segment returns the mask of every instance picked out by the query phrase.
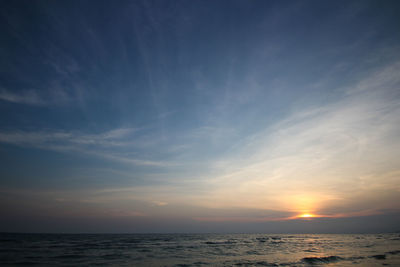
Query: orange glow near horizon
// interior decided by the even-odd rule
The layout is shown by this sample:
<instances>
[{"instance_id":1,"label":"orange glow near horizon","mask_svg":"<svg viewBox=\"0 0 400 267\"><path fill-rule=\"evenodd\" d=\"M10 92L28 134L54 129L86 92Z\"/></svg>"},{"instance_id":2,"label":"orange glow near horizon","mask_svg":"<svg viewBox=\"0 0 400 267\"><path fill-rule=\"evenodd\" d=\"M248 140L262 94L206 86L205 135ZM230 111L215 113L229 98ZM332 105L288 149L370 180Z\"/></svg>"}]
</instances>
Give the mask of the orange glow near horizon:
<instances>
[{"instance_id":1,"label":"orange glow near horizon","mask_svg":"<svg viewBox=\"0 0 400 267\"><path fill-rule=\"evenodd\" d=\"M317 217L314 215L309 213L305 213L298 216L300 218L308 218Z\"/></svg>"}]
</instances>

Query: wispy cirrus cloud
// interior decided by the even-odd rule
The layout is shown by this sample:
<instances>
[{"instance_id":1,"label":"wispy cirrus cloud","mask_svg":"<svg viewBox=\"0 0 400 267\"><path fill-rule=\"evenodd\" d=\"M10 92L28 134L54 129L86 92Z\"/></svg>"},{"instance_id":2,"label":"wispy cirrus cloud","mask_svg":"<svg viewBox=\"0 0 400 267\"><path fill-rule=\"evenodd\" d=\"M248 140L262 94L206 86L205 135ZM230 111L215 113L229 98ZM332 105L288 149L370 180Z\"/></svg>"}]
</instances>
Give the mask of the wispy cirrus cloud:
<instances>
[{"instance_id":1,"label":"wispy cirrus cloud","mask_svg":"<svg viewBox=\"0 0 400 267\"><path fill-rule=\"evenodd\" d=\"M398 100L400 63L396 62L379 70L352 86L346 88L344 96L340 100L321 106L314 106L303 108L277 123L243 139L239 144L235 144L229 156L222 157L213 164L220 174L206 180L210 188L214 189L199 199L202 205L214 207L241 207L270 209L278 206L282 210L299 211L315 211L322 210L332 217L336 206L351 206L356 209L348 210L348 215L381 210L385 208L393 208L393 199L385 200L381 193L384 191L393 196L400 191L399 185L400 179L398 175L399 167L400 149L397 139L400 132L400 105ZM369 207L354 204L354 195L366 203L371 203Z\"/></svg>"},{"instance_id":2,"label":"wispy cirrus cloud","mask_svg":"<svg viewBox=\"0 0 400 267\"><path fill-rule=\"evenodd\" d=\"M56 83L53 83L53 85L46 89L38 90L34 89L13 91L4 89L0 89L0 101L4 101L17 104L21 104L39 107L48 106L58 106L67 104L72 102L76 97ZM76 84L75 87L79 87Z\"/></svg>"},{"instance_id":3,"label":"wispy cirrus cloud","mask_svg":"<svg viewBox=\"0 0 400 267\"><path fill-rule=\"evenodd\" d=\"M37 106L41 106L46 104L46 101L34 90L26 90L18 93L9 91L4 89L3 89L1 90L0 91L0 100L14 103L23 104L33 105Z\"/></svg>"},{"instance_id":4,"label":"wispy cirrus cloud","mask_svg":"<svg viewBox=\"0 0 400 267\"><path fill-rule=\"evenodd\" d=\"M128 128L119 128L95 134L89 134L76 131L57 131L53 130L45 131L16 131L0 132L0 142L27 147L31 147L61 152L80 153L122 163L145 166L168 166L168 163L150 159L144 159L138 158L129 153L123 152L129 147L133 149L138 146L143 146L139 141L135 141L135 133L140 129Z\"/></svg>"},{"instance_id":5,"label":"wispy cirrus cloud","mask_svg":"<svg viewBox=\"0 0 400 267\"><path fill-rule=\"evenodd\" d=\"M163 203L172 203L183 202L193 206L219 209L224 207L265 210L285 210L291 213L303 211L314 211L323 216L347 216L376 213L383 209L390 209L397 200L396 193L400 191L399 184L399 146L397 140L400 130L400 107L398 97L400 63L397 62L380 69L352 86L343 89L343 95L339 100L323 105L315 105L301 108L285 118L253 134L245 136L237 142L233 143L231 137L239 134L234 124L224 121L219 128L206 126L195 129L187 136L183 133L179 133L178 141L161 147L151 145L152 138L141 139L136 135L140 129L120 128L93 134L74 131L0 132L0 142L65 152L77 152L113 161L142 166L163 167L172 167L163 178L164 182L169 182L173 184L163 191L161 186L151 186L125 194L119 193L120 197L128 199L132 195L142 195L142 199L154 204L154 199L161 199ZM150 153L162 153L168 149L175 159L179 159L192 171L182 174L172 162L159 160ZM218 151L208 159L203 156L208 147L222 145L229 148L222 153ZM139 148L150 156L140 158ZM389 200L382 196L382 191L391 196ZM231 214L227 218L238 218L236 214ZM371 204L366 206L356 202L359 201ZM186 155L193 156L187 162ZM220 216L210 216L223 220ZM275 220L273 215L267 220ZM176 151L174 147L182 147Z\"/></svg>"}]
</instances>

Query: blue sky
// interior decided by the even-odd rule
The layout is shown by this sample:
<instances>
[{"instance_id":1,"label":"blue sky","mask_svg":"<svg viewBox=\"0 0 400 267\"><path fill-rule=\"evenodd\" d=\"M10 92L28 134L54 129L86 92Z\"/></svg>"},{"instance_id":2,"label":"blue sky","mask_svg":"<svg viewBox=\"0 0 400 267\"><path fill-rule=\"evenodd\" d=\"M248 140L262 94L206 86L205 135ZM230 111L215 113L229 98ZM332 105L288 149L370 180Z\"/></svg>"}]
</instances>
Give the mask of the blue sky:
<instances>
[{"instance_id":1,"label":"blue sky","mask_svg":"<svg viewBox=\"0 0 400 267\"><path fill-rule=\"evenodd\" d=\"M400 37L398 33L400 5L395 1L117 1L2 1L0 10L0 191L1 231L133 232L222 231L302 232L317 228L319 232L393 231L400 222L400 149L398 139L400 132ZM371 223L360 230L351 225L364 220L367 215ZM304 212L316 215L312 222L296 218ZM27 219L33 222L29 227L23 224Z\"/></svg>"}]
</instances>

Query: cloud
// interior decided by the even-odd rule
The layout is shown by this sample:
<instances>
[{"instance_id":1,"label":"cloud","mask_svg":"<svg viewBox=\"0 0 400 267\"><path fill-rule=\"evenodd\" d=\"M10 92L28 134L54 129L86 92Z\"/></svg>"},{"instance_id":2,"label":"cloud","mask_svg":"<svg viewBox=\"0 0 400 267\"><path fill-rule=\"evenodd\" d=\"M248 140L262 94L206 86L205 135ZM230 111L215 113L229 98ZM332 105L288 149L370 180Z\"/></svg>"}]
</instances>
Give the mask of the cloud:
<instances>
[{"instance_id":1,"label":"cloud","mask_svg":"<svg viewBox=\"0 0 400 267\"><path fill-rule=\"evenodd\" d=\"M399 172L400 145L397 140L400 133L400 122L399 81L400 64L396 63L379 70L365 79L346 89L342 99L324 106L314 106L301 109L276 124L245 138L240 144L236 144L228 157L226 155L215 162L214 167L220 174L207 179L208 186L213 189L201 200L203 205L214 207L246 207L271 209L277 207L282 210L299 211L316 211L325 209L337 202L351 204L353 194L372 204L369 208L360 206L353 213L368 209L378 210L384 208L393 208L393 201L369 202L371 196L378 197L382 189L400 191L400 176L391 174Z\"/></svg>"},{"instance_id":2,"label":"cloud","mask_svg":"<svg viewBox=\"0 0 400 267\"><path fill-rule=\"evenodd\" d=\"M40 131L32 132L22 131L0 132L0 142L27 147L33 147L41 149L50 150L61 152L80 153L122 163L145 166L168 166L169 163L148 159L139 159L123 151L128 147L134 148L136 145L141 146L140 142L135 142L135 133L141 129L131 128L118 128L112 130L94 134L90 134L73 131Z\"/></svg>"},{"instance_id":3,"label":"cloud","mask_svg":"<svg viewBox=\"0 0 400 267\"><path fill-rule=\"evenodd\" d=\"M46 103L38 94L35 90L27 90L17 93L8 91L4 89L0 91L0 100L6 101L9 102L21 104L25 104L39 106L45 105Z\"/></svg>"},{"instance_id":4,"label":"cloud","mask_svg":"<svg viewBox=\"0 0 400 267\"><path fill-rule=\"evenodd\" d=\"M399 162L400 148L397 140L400 133L399 77L400 63L394 63L378 70L359 82L342 89L343 94L339 100L323 105L314 105L298 109L287 117L250 135L242 135L235 122L224 121L177 133L176 143L169 136L159 145L154 140L158 138L157 134L139 135L140 128L119 128L98 133L55 130L30 132L18 131L0 132L0 142L17 145L70 153L80 153L130 165L170 168L161 174L143 174L144 178L158 179L170 187L157 185L132 189L125 193L117 192L120 197L128 200L134 195L155 207L161 203L168 203L168 208L179 202L194 206L217 209L226 208L238 209L279 210L291 213L312 212L328 216L348 216L377 213L395 208L393 203L400 201L394 192L400 192ZM239 219L238 214L214 215L192 216L212 220ZM157 159L157 155L167 151L176 162ZM282 216L275 216L255 217L260 220L273 220ZM391 198L381 197L386 192L390 192ZM180 168L182 164L188 171L183 172ZM217 150L217 146L225 148L223 152ZM369 203L366 207L358 202ZM210 155L209 159L202 154Z\"/></svg>"},{"instance_id":5,"label":"cloud","mask_svg":"<svg viewBox=\"0 0 400 267\"><path fill-rule=\"evenodd\" d=\"M43 90L25 90L16 92L12 92L4 89L0 90L0 101L4 101L12 103L29 105L34 106L43 106L64 105L68 103L73 103L70 101L74 98L61 86L55 82L49 89ZM77 87L77 85L74 86Z\"/></svg>"}]
</instances>

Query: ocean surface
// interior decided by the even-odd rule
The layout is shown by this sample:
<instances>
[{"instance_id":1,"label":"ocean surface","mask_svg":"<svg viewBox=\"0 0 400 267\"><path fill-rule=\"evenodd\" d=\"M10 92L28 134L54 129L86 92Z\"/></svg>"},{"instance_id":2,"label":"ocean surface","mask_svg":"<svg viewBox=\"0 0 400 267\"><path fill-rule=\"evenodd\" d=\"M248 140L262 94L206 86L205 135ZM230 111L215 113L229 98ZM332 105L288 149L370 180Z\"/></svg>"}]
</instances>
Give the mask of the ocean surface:
<instances>
[{"instance_id":1,"label":"ocean surface","mask_svg":"<svg viewBox=\"0 0 400 267\"><path fill-rule=\"evenodd\" d=\"M55 266L88 266L92 265L117 266L319 266L400 266L400 234L360 234L356 235L344 234L297 234L293 235L285 234L280 235L260 234L13 234L0 234L0 266L22 265Z\"/></svg>"}]
</instances>

